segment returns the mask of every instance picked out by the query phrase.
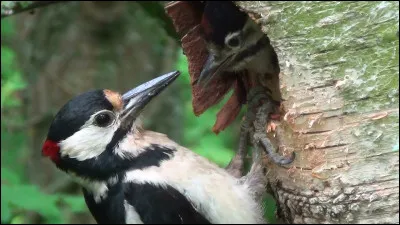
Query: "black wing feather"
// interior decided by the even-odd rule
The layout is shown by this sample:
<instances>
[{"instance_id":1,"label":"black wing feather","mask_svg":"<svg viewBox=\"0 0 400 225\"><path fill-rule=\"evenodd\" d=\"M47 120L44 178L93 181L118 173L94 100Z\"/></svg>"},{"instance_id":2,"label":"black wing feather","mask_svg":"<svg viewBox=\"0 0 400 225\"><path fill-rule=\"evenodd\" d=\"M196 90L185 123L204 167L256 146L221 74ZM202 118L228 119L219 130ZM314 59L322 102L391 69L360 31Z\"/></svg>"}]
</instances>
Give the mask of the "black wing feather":
<instances>
[{"instance_id":1,"label":"black wing feather","mask_svg":"<svg viewBox=\"0 0 400 225\"><path fill-rule=\"evenodd\" d=\"M140 184L130 183L125 185L125 193L126 199L136 210L144 224L150 224L157 223L164 224L212 224L194 208L187 198L178 191L170 186L165 187L150 185L152 184Z\"/></svg>"}]
</instances>

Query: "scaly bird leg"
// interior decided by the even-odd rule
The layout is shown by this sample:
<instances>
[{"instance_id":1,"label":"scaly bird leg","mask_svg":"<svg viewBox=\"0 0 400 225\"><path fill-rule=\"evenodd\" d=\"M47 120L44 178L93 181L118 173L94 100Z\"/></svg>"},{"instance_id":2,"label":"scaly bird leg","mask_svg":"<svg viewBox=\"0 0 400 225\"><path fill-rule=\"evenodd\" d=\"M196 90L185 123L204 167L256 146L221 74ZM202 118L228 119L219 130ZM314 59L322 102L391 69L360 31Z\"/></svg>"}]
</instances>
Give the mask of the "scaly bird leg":
<instances>
[{"instance_id":1,"label":"scaly bird leg","mask_svg":"<svg viewBox=\"0 0 400 225\"><path fill-rule=\"evenodd\" d=\"M249 132L252 128L252 124L255 119L255 115L251 110L247 110L247 111L243 120L241 123L238 149L235 155L226 168L227 171L234 176L238 178L242 177L244 174L244 161L248 151L247 152L248 144Z\"/></svg>"},{"instance_id":2,"label":"scaly bird leg","mask_svg":"<svg viewBox=\"0 0 400 225\"><path fill-rule=\"evenodd\" d=\"M255 143L253 138L252 140L254 148L252 152L252 162L250 170L247 174L240 179L241 183L245 183L251 190L252 195L255 200L261 203L266 190L267 180L265 176L265 167L262 162L262 153L263 149ZM242 124L241 135L248 137L250 133L253 137L254 129L252 125L256 118L255 119L256 114L251 111L253 110L247 110L246 116Z\"/></svg>"},{"instance_id":3,"label":"scaly bird leg","mask_svg":"<svg viewBox=\"0 0 400 225\"><path fill-rule=\"evenodd\" d=\"M238 178L242 177L244 174L244 161L247 154L248 140L248 131L250 126L251 125L247 122L250 121L245 118L241 124L239 140L239 144L238 149L235 155L226 168L227 171L234 176Z\"/></svg>"},{"instance_id":4,"label":"scaly bird leg","mask_svg":"<svg viewBox=\"0 0 400 225\"><path fill-rule=\"evenodd\" d=\"M261 150L262 147L271 160L278 165L282 166L293 162L295 156L294 152L288 159L279 155L275 152L272 144L265 133L265 129L256 129L257 132L251 131L253 122L261 119L256 117L256 110L263 110L263 115L269 115L270 119L273 115L276 120L276 114L273 114L275 105L273 103L264 92L264 88L257 86L251 89L248 96L248 109L245 117L241 124L241 126L238 149L235 155L226 168L229 173L238 178L242 177L244 174L244 161L247 154L248 140L249 134L252 133L254 149L252 156L253 166L258 166L251 169L250 174L256 174L252 170L258 170L262 155ZM273 123L268 120L267 121L268 126L273 126ZM258 105L262 102L261 106ZM258 124L262 123L261 120Z\"/></svg>"},{"instance_id":5,"label":"scaly bird leg","mask_svg":"<svg viewBox=\"0 0 400 225\"><path fill-rule=\"evenodd\" d=\"M244 161L247 154L248 140L249 134L253 132L252 123L255 119L255 114L248 110L244 119L241 124L241 128L239 140L239 146L235 156L234 157L226 168L229 173L238 178L242 184L246 183L247 186L251 189L251 193L256 201L261 202L264 194L267 180L266 179L263 172L264 167L262 163L262 150L259 146L254 143L255 149L252 155L252 164L249 172L244 176Z\"/></svg>"},{"instance_id":6,"label":"scaly bird leg","mask_svg":"<svg viewBox=\"0 0 400 225\"><path fill-rule=\"evenodd\" d=\"M262 146L265 151L270 159L276 164L281 166L284 165L289 164L294 161L295 156L294 152L293 154L287 158L279 155L274 149L272 144L268 138L265 132L265 126L269 121L271 113L273 113L275 105L274 104L265 93L262 87L258 86L254 86L250 91L248 97L248 111L255 114L252 117L256 123L254 124L264 124L264 126L260 127L255 127L255 134L252 136L257 144ZM256 116L257 113L260 113L260 116ZM268 115L268 118L265 118L264 115ZM255 113L253 111L257 110L259 112ZM259 105L262 101L261 106Z\"/></svg>"}]
</instances>

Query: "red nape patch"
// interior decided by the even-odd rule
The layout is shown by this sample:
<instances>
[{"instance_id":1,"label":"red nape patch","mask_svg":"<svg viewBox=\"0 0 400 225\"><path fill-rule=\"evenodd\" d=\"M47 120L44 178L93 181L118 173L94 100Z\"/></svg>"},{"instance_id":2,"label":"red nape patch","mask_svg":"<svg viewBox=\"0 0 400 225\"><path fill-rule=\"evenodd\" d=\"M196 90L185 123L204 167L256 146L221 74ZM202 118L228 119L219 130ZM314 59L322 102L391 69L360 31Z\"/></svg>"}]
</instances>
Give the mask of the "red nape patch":
<instances>
[{"instance_id":1,"label":"red nape patch","mask_svg":"<svg viewBox=\"0 0 400 225\"><path fill-rule=\"evenodd\" d=\"M50 158L52 161L57 162L59 159L59 151L60 149L57 143L53 141L47 139L43 145L42 150L42 155Z\"/></svg>"}]
</instances>

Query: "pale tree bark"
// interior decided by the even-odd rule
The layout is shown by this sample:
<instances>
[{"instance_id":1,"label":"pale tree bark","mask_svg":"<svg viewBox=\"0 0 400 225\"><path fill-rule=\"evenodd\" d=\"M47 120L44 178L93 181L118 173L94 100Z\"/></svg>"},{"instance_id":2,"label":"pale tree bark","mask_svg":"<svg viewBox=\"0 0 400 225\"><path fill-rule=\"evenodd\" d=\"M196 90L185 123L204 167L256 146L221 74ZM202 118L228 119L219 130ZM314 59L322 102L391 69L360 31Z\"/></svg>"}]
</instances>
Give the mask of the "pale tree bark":
<instances>
[{"instance_id":1,"label":"pale tree bark","mask_svg":"<svg viewBox=\"0 0 400 225\"><path fill-rule=\"evenodd\" d=\"M281 69L280 78L284 112L283 117L271 138L282 153L286 150L296 152L296 159L288 169L267 162L268 166L267 178L278 205L277 216L288 223L399 223L399 108L399 43L398 34L399 12L399 2L243 2L235 3L256 21L269 37L278 55Z\"/></svg>"}]
</instances>

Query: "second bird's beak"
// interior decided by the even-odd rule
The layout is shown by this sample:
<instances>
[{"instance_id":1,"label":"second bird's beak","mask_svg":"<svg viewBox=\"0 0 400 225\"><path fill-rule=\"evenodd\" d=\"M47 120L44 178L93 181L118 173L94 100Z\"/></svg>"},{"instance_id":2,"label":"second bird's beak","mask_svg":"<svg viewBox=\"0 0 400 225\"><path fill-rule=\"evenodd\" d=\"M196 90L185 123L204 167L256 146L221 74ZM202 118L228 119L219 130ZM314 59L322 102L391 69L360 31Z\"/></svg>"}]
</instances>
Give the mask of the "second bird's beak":
<instances>
[{"instance_id":1,"label":"second bird's beak","mask_svg":"<svg viewBox=\"0 0 400 225\"><path fill-rule=\"evenodd\" d=\"M222 60L218 61L215 59L214 55L210 54L207 60L204 65L200 75L198 79L194 82L194 84L198 84L205 88L205 87L211 80L217 76L220 76L229 67L234 56L235 55L231 55Z\"/></svg>"},{"instance_id":2,"label":"second bird's beak","mask_svg":"<svg viewBox=\"0 0 400 225\"><path fill-rule=\"evenodd\" d=\"M122 95L122 99L124 104L124 108L121 116L122 116L123 120L128 117L131 118L136 118L150 101L159 94L168 86L180 75L180 71L174 71L158 77L151 80L129 91Z\"/></svg>"}]
</instances>

